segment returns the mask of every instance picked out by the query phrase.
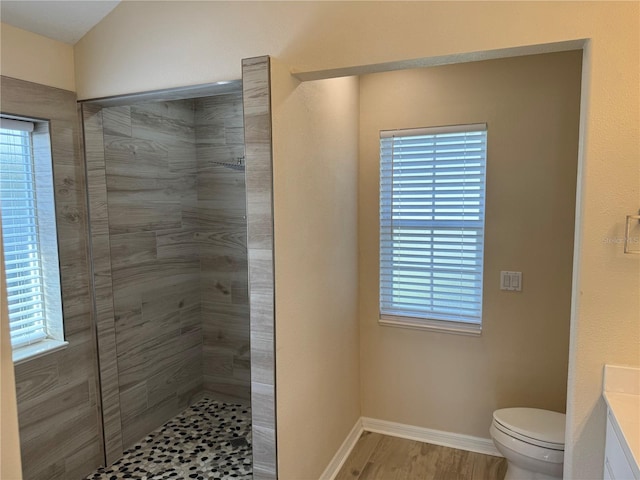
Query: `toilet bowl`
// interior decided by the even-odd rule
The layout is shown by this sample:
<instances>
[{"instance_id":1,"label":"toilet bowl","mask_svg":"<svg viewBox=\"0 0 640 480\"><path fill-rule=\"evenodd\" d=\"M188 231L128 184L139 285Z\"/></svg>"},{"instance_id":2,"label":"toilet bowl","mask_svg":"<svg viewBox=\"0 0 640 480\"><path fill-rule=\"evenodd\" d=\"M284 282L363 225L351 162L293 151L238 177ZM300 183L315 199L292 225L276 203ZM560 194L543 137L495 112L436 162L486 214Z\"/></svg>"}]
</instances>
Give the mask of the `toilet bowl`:
<instances>
[{"instance_id":1,"label":"toilet bowl","mask_svg":"<svg viewBox=\"0 0 640 480\"><path fill-rule=\"evenodd\" d=\"M506 458L508 467L505 480L551 480L562 479L564 452L565 414L545 410L530 408L507 408L494 411L490 433L494 443L499 452Z\"/></svg>"}]
</instances>

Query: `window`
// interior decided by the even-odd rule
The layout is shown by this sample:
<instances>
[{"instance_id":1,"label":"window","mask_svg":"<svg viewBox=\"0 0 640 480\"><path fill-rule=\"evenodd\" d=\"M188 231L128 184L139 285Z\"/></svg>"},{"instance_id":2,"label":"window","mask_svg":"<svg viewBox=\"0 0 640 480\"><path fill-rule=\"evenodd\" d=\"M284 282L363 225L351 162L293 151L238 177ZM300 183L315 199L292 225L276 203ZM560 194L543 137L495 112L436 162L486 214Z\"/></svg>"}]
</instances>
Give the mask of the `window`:
<instances>
[{"instance_id":1,"label":"window","mask_svg":"<svg viewBox=\"0 0 640 480\"><path fill-rule=\"evenodd\" d=\"M47 122L30 122L12 119L0 118L0 208L1 216L11 342L14 353L14 361L19 361L65 345L63 334L59 268L53 190L53 179Z\"/></svg>"},{"instance_id":2,"label":"window","mask_svg":"<svg viewBox=\"0 0 640 480\"><path fill-rule=\"evenodd\" d=\"M486 125L482 124L405 130L381 131L380 139L380 323L470 333L477 333L481 330L486 158Z\"/></svg>"}]
</instances>

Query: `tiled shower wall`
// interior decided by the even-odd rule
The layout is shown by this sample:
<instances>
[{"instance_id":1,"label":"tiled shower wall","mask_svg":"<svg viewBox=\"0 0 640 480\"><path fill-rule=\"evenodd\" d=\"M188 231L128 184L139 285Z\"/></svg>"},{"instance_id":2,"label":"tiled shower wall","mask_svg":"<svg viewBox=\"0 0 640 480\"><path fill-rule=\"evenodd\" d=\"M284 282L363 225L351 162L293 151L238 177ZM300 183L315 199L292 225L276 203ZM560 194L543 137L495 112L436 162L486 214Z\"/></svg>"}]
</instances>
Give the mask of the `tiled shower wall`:
<instances>
[{"instance_id":1,"label":"tiled shower wall","mask_svg":"<svg viewBox=\"0 0 640 480\"><path fill-rule=\"evenodd\" d=\"M247 238L244 160L244 137L242 93L233 94L218 95L195 100L195 123L197 164L198 218L198 237L200 250L202 325L204 334L203 355L204 390L221 394L250 399L250 336L246 236Z\"/></svg>"},{"instance_id":2,"label":"tiled shower wall","mask_svg":"<svg viewBox=\"0 0 640 480\"><path fill-rule=\"evenodd\" d=\"M244 155L241 93L196 100L184 100L102 108L85 105L85 132L91 208L96 300L98 310L105 436L116 440L121 430L122 442L107 442L108 464L119 456L118 451L132 444L194 401L204 391L249 398L249 319L247 291L245 196L243 160ZM100 173L103 177L105 209L100 207ZM110 394L106 379L111 377L116 401L104 398ZM109 345L109 319L113 319L113 341ZM118 358L110 372L104 368L112 357ZM109 276L111 288L98 289ZM110 289L114 313L109 314ZM100 236L101 220L108 226Z\"/></svg>"},{"instance_id":3,"label":"tiled shower wall","mask_svg":"<svg viewBox=\"0 0 640 480\"><path fill-rule=\"evenodd\" d=\"M197 174L193 101L174 101L102 109L110 251L116 345L123 446L127 447L188 406L202 389L202 343L199 247L197 241Z\"/></svg>"}]
</instances>

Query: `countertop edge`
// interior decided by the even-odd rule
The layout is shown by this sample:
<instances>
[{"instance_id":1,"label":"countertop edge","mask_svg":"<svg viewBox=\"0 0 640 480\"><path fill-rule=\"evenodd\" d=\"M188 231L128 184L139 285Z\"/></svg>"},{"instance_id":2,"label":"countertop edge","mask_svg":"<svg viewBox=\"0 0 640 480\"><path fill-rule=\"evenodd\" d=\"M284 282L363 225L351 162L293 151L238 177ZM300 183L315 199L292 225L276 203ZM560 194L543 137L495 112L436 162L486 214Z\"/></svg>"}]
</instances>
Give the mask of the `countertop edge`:
<instances>
[{"instance_id":1,"label":"countertop edge","mask_svg":"<svg viewBox=\"0 0 640 480\"><path fill-rule=\"evenodd\" d=\"M623 401L629 401L629 398L638 397L638 395L612 392L603 392L603 396L607 405L608 410L611 414L612 422L614 428L616 432L623 441L620 442L624 453L633 471L636 478L640 480L640 453L633 450L640 450L640 446L636 446L636 449L632 449L629 440L629 436L625 434L625 428L621 425L620 416L620 407L619 403ZM640 398L637 399L640 403Z\"/></svg>"}]
</instances>

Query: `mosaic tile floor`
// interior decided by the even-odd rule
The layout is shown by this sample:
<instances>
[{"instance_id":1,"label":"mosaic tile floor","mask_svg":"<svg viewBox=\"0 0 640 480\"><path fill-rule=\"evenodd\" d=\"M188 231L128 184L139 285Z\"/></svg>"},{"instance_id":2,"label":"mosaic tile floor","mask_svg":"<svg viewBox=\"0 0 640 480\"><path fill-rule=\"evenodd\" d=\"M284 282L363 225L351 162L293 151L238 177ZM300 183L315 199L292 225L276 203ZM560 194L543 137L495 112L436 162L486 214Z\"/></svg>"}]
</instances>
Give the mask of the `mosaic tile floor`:
<instances>
[{"instance_id":1,"label":"mosaic tile floor","mask_svg":"<svg viewBox=\"0 0 640 480\"><path fill-rule=\"evenodd\" d=\"M109 480L132 479L142 480L185 479L205 480L214 479L252 479L251 422L250 410L245 406L204 399L191 407L150 434L137 444L124 452L124 456L108 468L100 468L84 480Z\"/></svg>"}]
</instances>

